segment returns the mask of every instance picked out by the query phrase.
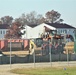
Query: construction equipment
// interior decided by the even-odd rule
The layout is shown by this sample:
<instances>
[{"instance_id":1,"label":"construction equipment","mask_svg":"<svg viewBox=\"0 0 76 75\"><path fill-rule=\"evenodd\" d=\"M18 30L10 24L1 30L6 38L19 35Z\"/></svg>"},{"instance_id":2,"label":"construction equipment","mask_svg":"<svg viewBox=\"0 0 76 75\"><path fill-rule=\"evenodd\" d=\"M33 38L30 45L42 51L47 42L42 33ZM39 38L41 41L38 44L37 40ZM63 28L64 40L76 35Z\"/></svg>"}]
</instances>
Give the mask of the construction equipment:
<instances>
[{"instance_id":1,"label":"construction equipment","mask_svg":"<svg viewBox=\"0 0 76 75\"><path fill-rule=\"evenodd\" d=\"M33 39L30 39L29 42L29 50L30 52L28 53L33 54L34 50L36 47L35 42L34 44Z\"/></svg>"},{"instance_id":2,"label":"construction equipment","mask_svg":"<svg viewBox=\"0 0 76 75\"><path fill-rule=\"evenodd\" d=\"M65 54L70 53L72 53L70 54L74 53L74 42L67 42L65 45L64 49L65 51L64 52Z\"/></svg>"}]
</instances>

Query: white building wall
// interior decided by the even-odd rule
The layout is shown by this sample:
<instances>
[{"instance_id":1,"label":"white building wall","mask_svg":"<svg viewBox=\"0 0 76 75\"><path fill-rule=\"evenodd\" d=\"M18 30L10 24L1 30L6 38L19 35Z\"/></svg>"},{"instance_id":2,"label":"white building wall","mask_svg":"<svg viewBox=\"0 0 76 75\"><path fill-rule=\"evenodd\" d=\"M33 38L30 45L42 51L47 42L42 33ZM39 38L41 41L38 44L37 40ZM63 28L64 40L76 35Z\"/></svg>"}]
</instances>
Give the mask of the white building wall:
<instances>
[{"instance_id":1,"label":"white building wall","mask_svg":"<svg viewBox=\"0 0 76 75\"><path fill-rule=\"evenodd\" d=\"M23 34L25 30L25 34L23 36L22 34L22 39L27 39L30 35L31 37L32 28L27 25L25 25L25 29L21 30L21 31Z\"/></svg>"},{"instance_id":2,"label":"white building wall","mask_svg":"<svg viewBox=\"0 0 76 75\"><path fill-rule=\"evenodd\" d=\"M28 38L26 39L35 38L39 38L42 33L44 33L45 29L44 26L46 26L50 28L51 29L55 30L57 28L55 28L44 23L43 23L39 25L33 28L32 28L28 26L25 27L27 28L22 31L26 31L26 34L21 37L24 38Z\"/></svg>"},{"instance_id":3,"label":"white building wall","mask_svg":"<svg viewBox=\"0 0 76 75\"><path fill-rule=\"evenodd\" d=\"M43 25L39 25L35 27L32 29L32 32L31 37L34 38L39 38L42 33L44 33L44 26Z\"/></svg>"},{"instance_id":4,"label":"white building wall","mask_svg":"<svg viewBox=\"0 0 76 75\"><path fill-rule=\"evenodd\" d=\"M41 35L44 31L44 26L42 25L38 25L40 26L33 27L35 28L27 27L26 32L26 38L30 39L31 38L38 38L40 34Z\"/></svg>"},{"instance_id":5,"label":"white building wall","mask_svg":"<svg viewBox=\"0 0 76 75\"><path fill-rule=\"evenodd\" d=\"M0 29L0 39L3 39L5 34L6 34L7 29Z\"/></svg>"},{"instance_id":6,"label":"white building wall","mask_svg":"<svg viewBox=\"0 0 76 75\"><path fill-rule=\"evenodd\" d=\"M44 23L41 24L33 28L28 26L27 24L24 30L22 30L23 32L26 31L26 35L25 33L22 37L24 39L28 38L26 39L35 38L39 38L42 33L44 33L44 29L45 31L44 26L45 26L53 30L56 30L56 28L48 25ZM69 34L73 36L74 38L74 29L68 28L57 28L58 35L59 34Z\"/></svg>"},{"instance_id":7,"label":"white building wall","mask_svg":"<svg viewBox=\"0 0 76 75\"><path fill-rule=\"evenodd\" d=\"M57 28L58 35L59 34L69 34L73 36L74 38L74 30L76 29L66 28Z\"/></svg>"},{"instance_id":8,"label":"white building wall","mask_svg":"<svg viewBox=\"0 0 76 75\"><path fill-rule=\"evenodd\" d=\"M74 30L76 29L68 28L58 28L57 31L58 34L68 35L72 35L74 39ZM71 41L70 39L66 39L66 42Z\"/></svg>"}]
</instances>

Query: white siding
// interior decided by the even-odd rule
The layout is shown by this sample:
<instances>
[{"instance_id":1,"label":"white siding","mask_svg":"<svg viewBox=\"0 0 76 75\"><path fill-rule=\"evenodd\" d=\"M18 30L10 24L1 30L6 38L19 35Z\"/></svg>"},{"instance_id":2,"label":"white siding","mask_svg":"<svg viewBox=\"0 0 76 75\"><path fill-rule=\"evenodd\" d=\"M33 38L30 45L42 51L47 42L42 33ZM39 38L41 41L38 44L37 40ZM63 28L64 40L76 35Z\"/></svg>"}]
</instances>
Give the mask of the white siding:
<instances>
[{"instance_id":1,"label":"white siding","mask_svg":"<svg viewBox=\"0 0 76 75\"><path fill-rule=\"evenodd\" d=\"M31 32L32 28L27 25L25 25L25 29L21 30L21 31L23 34L25 30L26 33L23 35L22 36L23 39L27 39L29 35L30 37L31 35L32 30Z\"/></svg>"},{"instance_id":2,"label":"white siding","mask_svg":"<svg viewBox=\"0 0 76 75\"><path fill-rule=\"evenodd\" d=\"M60 28L58 29L57 30L58 34L62 34L68 35L72 35L74 39L74 30L76 29L66 28ZM70 39L66 39L66 42L71 41ZM59 33L59 32L60 32L61 33Z\"/></svg>"},{"instance_id":3,"label":"white siding","mask_svg":"<svg viewBox=\"0 0 76 75\"><path fill-rule=\"evenodd\" d=\"M29 27L26 29L26 38L30 39L31 38L38 38L40 33L41 34L42 34L44 30L44 26L42 25L40 25L33 28Z\"/></svg>"},{"instance_id":4,"label":"white siding","mask_svg":"<svg viewBox=\"0 0 76 75\"><path fill-rule=\"evenodd\" d=\"M0 39L3 39L5 34L6 34L7 29L0 29Z\"/></svg>"},{"instance_id":5,"label":"white siding","mask_svg":"<svg viewBox=\"0 0 76 75\"><path fill-rule=\"evenodd\" d=\"M58 28L57 30L58 34L69 34L73 36L74 38L74 29L68 28Z\"/></svg>"},{"instance_id":6,"label":"white siding","mask_svg":"<svg viewBox=\"0 0 76 75\"><path fill-rule=\"evenodd\" d=\"M56 29L55 27L47 25L48 24L43 23L33 28L28 26L27 24L25 28L27 28L22 31L26 31L26 34L21 37L24 38L25 39L26 38L28 39L32 38L36 38L40 37L41 34L44 33L44 29L45 31L44 26L45 26L53 30L57 30L58 32L58 34L69 34L73 36L74 38L74 29L68 28L58 28Z\"/></svg>"},{"instance_id":7,"label":"white siding","mask_svg":"<svg viewBox=\"0 0 76 75\"><path fill-rule=\"evenodd\" d=\"M23 30L26 30L26 34L21 37L24 38L29 38L27 39L34 38L39 38L42 33L44 33L44 29L45 31L44 26L51 28L50 29L56 30L54 29L57 29L44 23L43 23L39 25L33 28L32 28L28 26L25 27L27 28Z\"/></svg>"}]
</instances>

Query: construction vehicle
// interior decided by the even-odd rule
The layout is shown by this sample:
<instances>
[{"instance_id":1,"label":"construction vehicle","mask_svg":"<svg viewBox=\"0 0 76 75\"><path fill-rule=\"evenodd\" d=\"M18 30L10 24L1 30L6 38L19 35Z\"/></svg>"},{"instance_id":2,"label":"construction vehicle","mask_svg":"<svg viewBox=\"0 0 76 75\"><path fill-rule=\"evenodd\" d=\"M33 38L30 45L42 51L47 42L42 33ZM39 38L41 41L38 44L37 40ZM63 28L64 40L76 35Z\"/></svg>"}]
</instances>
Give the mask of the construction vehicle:
<instances>
[{"instance_id":1,"label":"construction vehicle","mask_svg":"<svg viewBox=\"0 0 76 75\"><path fill-rule=\"evenodd\" d=\"M50 32L46 32L47 34L44 33L43 35L40 36L42 37L34 39L34 41L30 40L30 49L31 51L32 47L36 48L40 47L44 44L45 46L44 42L47 42L45 47L48 46L48 42L51 42L52 44L53 51L51 52L55 53L59 53L59 52L63 53L65 51L66 54L68 49L69 53L73 53L74 47L74 41L73 43L74 40L72 36L71 35L67 35L66 33L66 35L62 34L57 34L57 31L55 30L50 30ZM66 43L66 39L71 39L69 40L71 41ZM67 48L67 44L69 44L70 43L70 45L68 45L68 46ZM61 49L61 50L60 51L60 49ZM55 52L56 51L58 52Z\"/></svg>"},{"instance_id":2,"label":"construction vehicle","mask_svg":"<svg viewBox=\"0 0 76 75\"><path fill-rule=\"evenodd\" d=\"M69 35L65 34L67 35L60 34L60 35L55 33L54 35L53 33L53 29L50 34L50 31L49 34L45 35L43 35L42 39L43 37L43 41L49 41L49 39L53 46L53 53L59 53L59 52L64 53L68 53L66 52L70 53L74 53L74 37L73 39L72 35ZM54 51L58 51L56 52ZM57 50L55 50L55 49L56 49ZM63 50L60 50L61 49Z\"/></svg>"},{"instance_id":3,"label":"construction vehicle","mask_svg":"<svg viewBox=\"0 0 76 75\"><path fill-rule=\"evenodd\" d=\"M68 42L65 44L64 51L65 54L70 53L70 54L74 53L74 42Z\"/></svg>"}]
</instances>

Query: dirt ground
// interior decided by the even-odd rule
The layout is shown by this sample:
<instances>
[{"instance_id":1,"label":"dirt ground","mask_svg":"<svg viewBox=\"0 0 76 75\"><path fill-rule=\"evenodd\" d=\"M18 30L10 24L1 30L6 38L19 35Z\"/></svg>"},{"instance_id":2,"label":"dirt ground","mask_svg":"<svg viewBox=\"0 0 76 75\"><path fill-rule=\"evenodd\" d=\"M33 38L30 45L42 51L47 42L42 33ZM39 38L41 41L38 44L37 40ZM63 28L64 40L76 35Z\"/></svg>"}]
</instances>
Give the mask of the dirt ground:
<instances>
[{"instance_id":1,"label":"dirt ground","mask_svg":"<svg viewBox=\"0 0 76 75\"><path fill-rule=\"evenodd\" d=\"M69 62L52 62L38 63L29 63L15 64L5 64L7 65L3 64L1 65L0 63L0 75L20 75L18 74L14 74L9 71L16 68L29 68L34 67L32 68L37 67L62 67L63 68L67 66L76 66L76 61L71 61Z\"/></svg>"}]
</instances>

